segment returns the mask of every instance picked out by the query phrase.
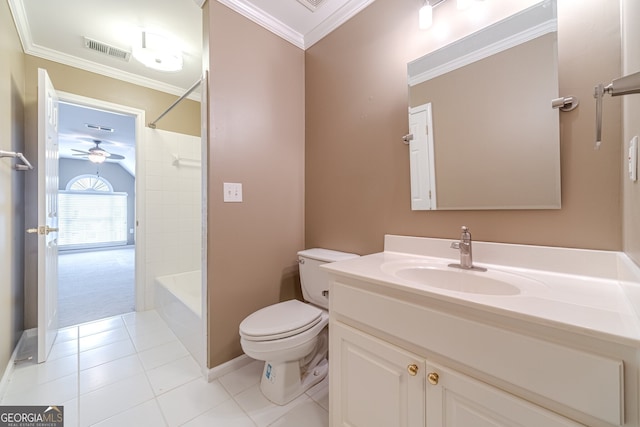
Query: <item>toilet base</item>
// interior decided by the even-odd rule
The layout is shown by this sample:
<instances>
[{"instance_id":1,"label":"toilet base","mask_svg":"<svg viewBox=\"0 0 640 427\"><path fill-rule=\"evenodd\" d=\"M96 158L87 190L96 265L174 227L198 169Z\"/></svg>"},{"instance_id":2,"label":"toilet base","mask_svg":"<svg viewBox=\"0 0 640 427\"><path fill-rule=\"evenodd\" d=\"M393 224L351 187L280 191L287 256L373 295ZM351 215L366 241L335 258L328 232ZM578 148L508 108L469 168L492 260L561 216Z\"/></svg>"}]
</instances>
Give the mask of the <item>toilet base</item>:
<instances>
[{"instance_id":1,"label":"toilet base","mask_svg":"<svg viewBox=\"0 0 640 427\"><path fill-rule=\"evenodd\" d=\"M328 372L328 361L323 358L314 368L310 369L302 375L299 361L275 363L269 362L265 362L260 387L264 396L272 402L278 405L285 405L325 378Z\"/></svg>"}]
</instances>

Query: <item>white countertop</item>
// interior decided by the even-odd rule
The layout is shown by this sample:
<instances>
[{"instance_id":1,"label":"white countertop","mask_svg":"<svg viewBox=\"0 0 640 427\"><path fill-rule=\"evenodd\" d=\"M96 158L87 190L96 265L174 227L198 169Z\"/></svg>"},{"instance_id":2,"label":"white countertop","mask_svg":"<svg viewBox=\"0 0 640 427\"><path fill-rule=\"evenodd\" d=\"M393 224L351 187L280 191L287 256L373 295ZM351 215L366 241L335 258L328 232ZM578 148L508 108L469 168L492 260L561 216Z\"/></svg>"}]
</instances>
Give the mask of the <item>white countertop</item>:
<instances>
[{"instance_id":1,"label":"white countertop","mask_svg":"<svg viewBox=\"0 0 640 427\"><path fill-rule=\"evenodd\" d=\"M437 288L401 278L384 270L382 266L400 262L422 261L439 264L446 269L448 264L459 262L458 251L448 248L452 240L393 236L385 236L385 252L323 265L329 272L344 276L368 280L385 286L498 314L552 326L561 329L636 346L640 345L640 321L637 310L629 296L640 290L640 269L626 258L626 254L615 252L477 242L473 243L474 265L487 268L489 272L496 271L524 277L538 283L533 286L524 287L519 295L489 295L454 291ZM462 270L461 274L472 273Z\"/></svg>"}]
</instances>

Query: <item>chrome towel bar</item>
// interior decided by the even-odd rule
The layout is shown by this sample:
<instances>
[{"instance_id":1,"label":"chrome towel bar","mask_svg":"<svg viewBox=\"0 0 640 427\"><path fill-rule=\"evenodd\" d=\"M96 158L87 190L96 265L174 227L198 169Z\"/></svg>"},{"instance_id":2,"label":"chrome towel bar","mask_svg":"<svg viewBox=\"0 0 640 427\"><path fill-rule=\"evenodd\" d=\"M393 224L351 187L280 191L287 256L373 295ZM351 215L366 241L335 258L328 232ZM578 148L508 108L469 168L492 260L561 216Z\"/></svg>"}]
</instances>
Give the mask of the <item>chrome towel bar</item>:
<instances>
[{"instance_id":1,"label":"chrome towel bar","mask_svg":"<svg viewBox=\"0 0 640 427\"><path fill-rule=\"evenodd\" d=\"M30 170L34 169L30 162L26 159L22 153L16 152L12 152L4 151L0 150L0 158L7 157L13 158L17 158L25 164L14 164L14 168L21 171Z\"/></svg>"}]
</instances>

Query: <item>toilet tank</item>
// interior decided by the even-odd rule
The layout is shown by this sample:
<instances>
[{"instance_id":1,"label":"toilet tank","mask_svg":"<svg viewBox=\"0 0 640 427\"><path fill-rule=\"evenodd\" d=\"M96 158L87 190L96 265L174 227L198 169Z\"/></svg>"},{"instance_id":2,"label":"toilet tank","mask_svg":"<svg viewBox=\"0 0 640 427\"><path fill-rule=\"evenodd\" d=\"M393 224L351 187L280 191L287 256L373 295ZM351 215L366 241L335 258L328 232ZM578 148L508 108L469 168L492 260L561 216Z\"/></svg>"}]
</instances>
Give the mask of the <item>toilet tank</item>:
<instances>
[{"instance_id":1,"label":"toilet tank","mask_svg":"<svg viewBox=\"0 0 640 427\"><path fill-rule=\"evenodd\" d=\"M302 292L305 300L317 306L328 309L328 292L323 296L323 292L329 290L329 278L327 272L319 268L322 264L355 258L360 255L319 248L314 248L298 252L298 259Z\"/></svg>"}]
</instances>

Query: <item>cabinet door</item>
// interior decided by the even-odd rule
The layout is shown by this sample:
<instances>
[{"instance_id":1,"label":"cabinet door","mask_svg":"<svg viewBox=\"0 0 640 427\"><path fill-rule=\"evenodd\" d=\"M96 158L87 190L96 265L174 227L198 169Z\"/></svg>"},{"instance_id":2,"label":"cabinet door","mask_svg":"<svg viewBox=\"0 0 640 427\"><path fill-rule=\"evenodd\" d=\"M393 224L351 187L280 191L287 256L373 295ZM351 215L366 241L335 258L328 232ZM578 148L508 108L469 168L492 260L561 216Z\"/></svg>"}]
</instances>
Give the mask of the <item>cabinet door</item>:
<instances>
[{"instance_id":1,"label":"cabinet door","mask_svg":"<svg viewBox=\"0 0 640 427\"><path fill-rule=\"evenodd\" d=\"M425 360L413 354L340 323L332 323L330 327L331 347L330 359L331 383L331 418L333 427L343 426L356 427L423 427L425 422Z\"/></svg>"},{"instance_id":2,"label":"cabinet door","mask_svg":"<svg viewBox=\"0 0 640 427\"><path fill-rule=\"evenodd\" d=\"M434 364L428 363L427 370L427 427L514 427L551 427L584 426L494 387L471 378L458 372Z\"/></svg>"}]
</instances>

